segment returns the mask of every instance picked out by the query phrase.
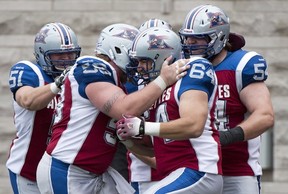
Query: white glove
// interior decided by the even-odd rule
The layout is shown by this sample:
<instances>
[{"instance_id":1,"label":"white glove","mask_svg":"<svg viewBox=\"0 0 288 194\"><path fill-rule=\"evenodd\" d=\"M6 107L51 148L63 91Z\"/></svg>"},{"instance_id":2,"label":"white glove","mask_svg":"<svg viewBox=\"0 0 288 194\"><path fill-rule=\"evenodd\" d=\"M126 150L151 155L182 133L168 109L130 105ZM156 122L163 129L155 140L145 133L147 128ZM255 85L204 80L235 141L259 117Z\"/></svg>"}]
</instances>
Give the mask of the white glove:
<instances>
[{"instance_id":1,"label":"white glove","mask_svg":"<svg viewBox=\"0 0 288 194\"><path fill-rule=\"evenodd\" d=\"M120 140L125 140L130 138L133 137L141 136L145 134L145 122L144 118L140 118L133 116L127 115L123 115L123 118L121 119L116 123L117 135Z\"/></svg>"}]
</instances>

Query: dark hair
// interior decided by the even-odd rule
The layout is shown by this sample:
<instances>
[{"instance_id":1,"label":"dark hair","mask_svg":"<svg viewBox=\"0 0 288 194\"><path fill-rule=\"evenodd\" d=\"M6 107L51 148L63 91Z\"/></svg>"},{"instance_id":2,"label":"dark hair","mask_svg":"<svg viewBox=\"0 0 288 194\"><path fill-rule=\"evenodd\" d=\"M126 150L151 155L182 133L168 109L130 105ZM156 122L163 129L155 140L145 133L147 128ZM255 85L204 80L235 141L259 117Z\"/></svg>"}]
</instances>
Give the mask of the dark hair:
<instances>
[{"instance_id":1,"label":"dark hair","mask_svg":"<svg viewBox=\"0 0 288 194\"><path fill-rule=\"evenodd\" d=\"M228 51L231 51L229 52L233 51L233 45L228 41L225 46L224 48Z\"/></svg>"},{"instance_id":2,"label":"dark hair","mask_svg":"<svg viewBox=\"0 0 288 194\"><path fill-rule=\"evenodd\" d=\"M112 61L111 60L110 57L106 56L108 55L100 54L95 54L95 56L100 58L108 62Z\"/></svg>"}]
</instances>

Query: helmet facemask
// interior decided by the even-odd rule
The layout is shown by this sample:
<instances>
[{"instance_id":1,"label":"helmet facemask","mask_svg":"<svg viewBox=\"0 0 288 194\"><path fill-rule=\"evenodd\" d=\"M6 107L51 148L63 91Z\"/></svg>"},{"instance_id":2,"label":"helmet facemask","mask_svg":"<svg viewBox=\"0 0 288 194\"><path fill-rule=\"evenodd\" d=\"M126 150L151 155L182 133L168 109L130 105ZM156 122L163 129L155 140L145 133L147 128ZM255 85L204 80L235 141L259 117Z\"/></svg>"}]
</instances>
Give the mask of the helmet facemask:
<instances>
[{"instance_id":1,"label":"helmet facemask","mask_svg":"<svg viewBox=\"0 0 288 194\"><path fill-rule=\"evenodd\" d=\"M81 50L82 49L78 48L76 49L71 50L73 51L67 50L54 50L48 51L44 53L44 59L47 65L45 68L47 68L46 70L55 76L60 75L64 69L65 70L68 67L74 65L76 61L76 59L80 56ZM61 54L69 56L70 57L65 57L65 59L61 59L61 57L58 58L60 59L53 60L51 56L54 54Z\"/></svg>"},{"instance_id":2,"label":"helmet facemask","mask_svg":"<svg viewBox=\"0 0 288 194\"><path fill-rule=\"evenodd\" d=\"M172 55L173 62L174 61L181 58L181 45L179 37L176 33L171 30L157 27L153 27L139 33L135 39L132 46L130 53L129 52L131 62L126 67L127 75L131 82L137 85L146 84L154 80L160 73L163 64L166 59ZM144 60L146 63L145 65Z\"/></svg>"},{"instance_id":3,"label":"helmet facemask","mask_svg":"<svg viewBox=\"0 0 288 194\"><path fill-rule=\"evenodd\" d=\"M135 85L145 85L149 83L152 80L156 79L156 77L160 74L160 70L155 70L156 64L155 65L155 60L152 59L147 57L133 57L133 55L130 59L130 63L126 66L126 69L128 80L134 84ZM141 65L138 64L142 63L141 64Z\"/></svg>"},{"instance_id":4,"label":"helmet facemask","mask_svg":"<svg viewBox=\"0 0 288 194\"><path fill-rule=\"evenodd\" d=\"M181 43L183 54L186 59L189 59L192 55L195 56L207 57L208 59L209 54L213 52L213 42L208 35L196 35L188 36L180 35ZM204 44L191 44L187 43L187 39L189 39L190 38L199 39L203 39L207 42Z\"/></svg>"},{"instance_id":5,"label":"helmet facemask","mask_svg":"<svg viewBox=\"0 0 288 194\"><path fill-rule=\"evenodd\" d=\"M230 28L229 18L226 15L222 10L215 6L209 5L202 5L204 6L199 6L190 11L187 15L184 23L182 27L179 31L179 34L181 39L183 55L187 58L189 58L193 55L200 55L196 51L200 49L204 49L200 56L204 57L209 59L218 54L225 46L229 38ZM189 37L202 38L207 39L207 46L201 45L187 45L185 40Z\"/></svg>"}]
</instances>

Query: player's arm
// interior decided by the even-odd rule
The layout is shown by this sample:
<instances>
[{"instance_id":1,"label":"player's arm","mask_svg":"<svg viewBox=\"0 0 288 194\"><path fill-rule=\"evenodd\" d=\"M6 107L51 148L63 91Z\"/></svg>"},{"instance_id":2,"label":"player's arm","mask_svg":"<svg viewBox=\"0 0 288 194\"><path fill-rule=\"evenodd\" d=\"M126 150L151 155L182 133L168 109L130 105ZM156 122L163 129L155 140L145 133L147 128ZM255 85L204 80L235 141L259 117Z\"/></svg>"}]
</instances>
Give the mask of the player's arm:
<instances>
[{"instance_id":1,"label":"player's arm","mask_svg":"<svg viewBox=\"0 0 288 194\"><path fill-rule=\"evenodd\" d=\"M206 92L198 90L188 90L181 95L180 100L179 108L180 118L172 121L160 123L154 122L146 122L136 117L126 118L121 119L117 123L117 133L121 138L126 139L132 136L144 134L147 135L158 136L164 138L172 139L177 140L182 140L192 138L196 138L200 136L203 132L208 113L208 96Z\"/></svg>"},{"instance_id":2,"label":"player's arm","mask_svg":"<svg viewBox=\"0 0 288 194\"><path fill-rule=\"evenodd\" d=\"M95 82L90 84L86 88L86 93L88 97L95 107L99 108L101 112L102 112L113 118L118 119L122 118L122 114L126 113L136 115L140 115L145 111L150 108L150 107L157 99L161 95L163 91L153 82L149 84L141 90L128 95L124 93L122 89L111 83L105 82Z\"/></svg>"},{"instance_id":3,"label":"player's arm","mask_svg":"<svg viewBox=\"0 0 288 194\"><path fill-rule=\"evenodd\" d=\"M256 137L260 135L273 126L274 122L274 113L270 96L269 90L264 82L258 82L247 85L240 93L240 98L242 102L245 106L250 115L245 121L239 124L242 128L244 132L244 140L248 140Z\"/></svg>"},{"instance_id":4,"label":"player's arm","mask_svg":"<svg viewBox=\"0 0 288 194\"><path fill-rule=\"evenodd\" d=\"M150 166L155 169L156 169L156 159L154 155L154 150L152 140L153 137L146 135L145 135L140 139L134 139L134 140L137 144L141 144L146 147L140 147L140 149L142 152L142 154L139 154L131 151L131 147L130 149L130 152L134 154L137 158L146 164ZM147 151L147 152L144 156L143 153L143 149L146 149Z\"/></svg>"},{"instance_id":5,"label":"player's arm","mask_svg":"<svg viewBox=\"0 0 288 194\"><path fill-rule=\"evenodd\" d=\"M128 150L134 154L135 154L147 157L147 158L151 158L154 157L154 149L149 136L143 136L143 138L132 138L125 140L124 141L121 137L119 138L123 140L119 141L124 144Z\"/></svg>"},{"instance_id":6,"label":"player's arm","mask_svg":"<svg viewBox=\"0 0 288 194\"><path fill-rule=\"evenodd\" d=\"M59 92L64 80L64 78L66 74L69 70L63 72L60 76L55 79L55 82L42 86L37 87L27 86L20 87L16 92L15 97L16 102L22 107L29 110L38 110L42 109L48 105L51 101L58 93Z\"/></svg>"},{"instance_id":7,"label":"player's arm","mask_svg":"<svg viewBox=\"0 0 288 194\"><path fill-rule=\"evenodd\" d=\"M156 159L154 156L154 152L151 136L144 136L141 138L134 138L127 140L121 141L131 153L132 153L140 160L153 168L157 169L156 168Z\"/></svg>"},{"instance_id":8,"label":"player's arm","mask_svg":"<svg viewBox=\"0 0 288 194\"><path fill-rule=\"evenodd\" d=\"M50 88L50 84L46 85L34 88L30 86L24 86L18 89L15 96L16 102L22 107L29 110L38 110L42 109L47 106L56 95L56 94L52 92Z\"/></svg>"},{"instance_id":9,"label":"player's arm","mask_svg":"<svg viewBox=\"0 0 288 194\"><path fill-rule=\"evenodd\" d=\"M160 96L166 87L176 82L179 78L184 76L186 74L185 70L189 68L190 65L182 66L186 64L187 60L181 60L170 65L168 65L168 61L165 61L161 70L161 75L153 81L146 86L141 90L128 95L123 92L122 89L109 82L95 82L88 84L85 90L88 97L95 107L99 108L102 112L113 118L119 119L122 118L122 114L140 115L150 107ZM179 67L177 72L177 66Z\"/></svg>"},{"instance_id":10,"label":"player's arm","mask_svg":"<svg viewBox=\"0 0 288 194\"><path fill-rule=\"evenodd\" d=\"M181 95L180 100L179 108L180 118L169 122L164 122L160 124L159 136L163 138L173 139L180 140L191 138L196 138L200 136L203 132L208 113L208 96L205 92L198 90L190 90L185 92ZM147 131L149 134L149 125L147 125Z\"/></svg>"},{"instance_id":11,"label":"player's arm","mask_svg":"<svg viewBox=\"0 0 288 194\"><path fill-rule=\"evenodd\" d=\"M266 61L263 58L263 57L254 52L250 52L250 59L243 68L243 70L238 72L242 79L238 81L242 87L238 88L241 101L247 109L247 112L250 114L249 117L235 127L226 131L220 131L220 139L221 145L227 145L232 143L251 139L256 137L260 135L270 128L274 123L274 113L270 97L270 94L268 89L264 82L268 77Z\"/></svg>"}]
</instances>

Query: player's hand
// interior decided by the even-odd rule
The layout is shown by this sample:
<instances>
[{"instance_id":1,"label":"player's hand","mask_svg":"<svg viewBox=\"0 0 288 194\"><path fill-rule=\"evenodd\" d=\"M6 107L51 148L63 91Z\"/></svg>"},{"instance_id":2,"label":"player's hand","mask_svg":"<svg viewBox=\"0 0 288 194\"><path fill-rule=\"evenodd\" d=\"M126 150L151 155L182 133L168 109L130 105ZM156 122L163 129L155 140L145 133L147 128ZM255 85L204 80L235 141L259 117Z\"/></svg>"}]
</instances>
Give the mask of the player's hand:
<instances>
[{"instance_id":1,"label":"player's hand","mask_svg":"<svg viewBox=\"0 0 288 194\"><path fill-rule=\"evenodd\" d=\"M144 118L140 118L133 116L125 115L124 114L122 119L121 119L116 123L117 135L120 140L126 140L132 137L135 137L144 135L145 131L144 124Z\"/></svg>"},{"instance_id":2,"label":"player's hand","mask_svg":"<svg viewBox=\"0 0 288 194\"><path fill-rule=\"evenodd\" d=\"M128 148L129 148L133 147L134 143L133 143L132 139L126 139L126 140L121 137L121 135L120 137L116 131L117 136L121 143L127 147Z\"/></svg>"},{"instance_id":3,"label":"player's hand","mask_svg":"<svg viewBox=\"0 0 288 194\"><path fill-rule=\"evenodd\" d=\"M57 88L61 89L61 87L63 84L67 75L68 75L69 70L70 72L71 66L67 67L61 74L60 76L59 74L58 78L57 76L54 81L57 87Z\"/></svg>"},{"instance_id":4,"label":"player's hand","mask_svg":"<svg viewBox=\"0 0 288 194\"><path fill-rule=\"evenodd\" d=\"M189 61L189 59L180 59L169 65L171 60L172 60L172 56L169 56L164 62L161 69L160 76L162 77L165 82L167 86L169 86L173 84L178 80L185 76L187 74L186 70L190 68L190 65L186 65Z\"/></svg>"}]
</instances>

